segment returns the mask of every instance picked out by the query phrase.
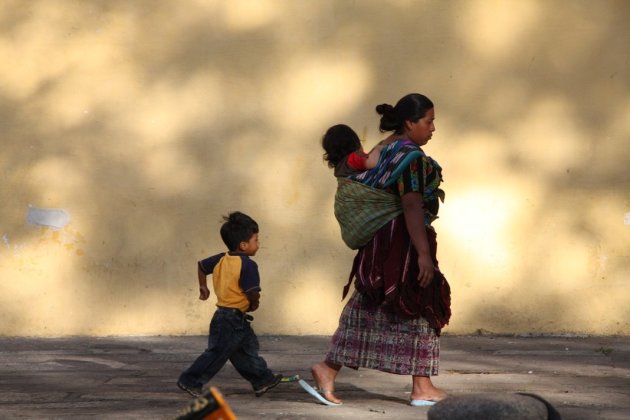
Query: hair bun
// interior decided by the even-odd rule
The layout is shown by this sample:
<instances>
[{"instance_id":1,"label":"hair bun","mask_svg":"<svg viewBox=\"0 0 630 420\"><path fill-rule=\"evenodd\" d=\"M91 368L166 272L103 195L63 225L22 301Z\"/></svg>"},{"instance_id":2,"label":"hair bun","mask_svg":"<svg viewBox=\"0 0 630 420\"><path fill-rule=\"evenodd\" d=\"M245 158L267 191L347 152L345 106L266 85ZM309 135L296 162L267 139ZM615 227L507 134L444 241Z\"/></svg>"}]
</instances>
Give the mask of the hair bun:
<instances>
[{"instance_id":1,"label":"hair bun","mask_svg":"<svg viewBox=\"0 0 630 420\"><path fill-rule=\"evenodd\" d=\"M381 104L376 106L376 112L380 115L387 115L391 114L394 110L393 106L385 103L386 104Z\"/></svg>"}]
</instances>

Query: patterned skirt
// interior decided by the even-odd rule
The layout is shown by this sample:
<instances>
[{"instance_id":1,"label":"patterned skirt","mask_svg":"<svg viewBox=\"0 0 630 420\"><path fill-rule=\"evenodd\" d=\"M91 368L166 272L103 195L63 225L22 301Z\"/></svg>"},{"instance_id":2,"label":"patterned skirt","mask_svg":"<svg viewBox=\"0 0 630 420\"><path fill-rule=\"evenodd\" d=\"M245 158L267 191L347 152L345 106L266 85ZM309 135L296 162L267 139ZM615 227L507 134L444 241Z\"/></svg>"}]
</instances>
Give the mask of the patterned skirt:
<instances>
[{"instance_id":1,"label":"patterned skirt","mask_svg":"<svg viewBox=\"0 0 630 420\"><path fill-rule=\"evenodd\" d=\"M424 318L411 319L402 317L388 310L381 305L374 305L360 293L355 291L342 312L338 327L333 337L326 361L335 364L357 369L360 367L374 369L385 372L404 375L433 376L438 375L439 361L439 338L434 330Z\"/></svg>"}]
</instances>

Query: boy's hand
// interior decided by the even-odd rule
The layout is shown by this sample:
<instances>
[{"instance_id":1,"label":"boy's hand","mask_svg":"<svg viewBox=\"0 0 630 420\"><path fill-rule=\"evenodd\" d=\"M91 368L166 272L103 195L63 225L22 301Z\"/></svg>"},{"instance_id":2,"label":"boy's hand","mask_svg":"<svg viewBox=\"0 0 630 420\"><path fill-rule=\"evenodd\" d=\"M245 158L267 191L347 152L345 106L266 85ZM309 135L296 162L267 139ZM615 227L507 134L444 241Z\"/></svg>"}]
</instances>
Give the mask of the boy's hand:
<instances>
[{"instance_id":1,"label":"boy's hand","mask_svg":"<svg viewBox=\"0 0 630 420\"><path fill-rule=\"evenodd\" d=\"M199 299L204 301L208 299L210 295L210 292L207 286L200 286L200 292Z\"/></svg>"},{"instance_id":2,"label":"boy's hand","mask_svg":"<svg viewBox=\"0 0 630 420\"><path fill-rule=\"evenodd\" d=\"M254 292L250 292L246 294L247 297L250 303L250 305L248 309L248 312L252 312L258 309L260 300L260 292L256 291Z\"/></svg>"}]
</instances>

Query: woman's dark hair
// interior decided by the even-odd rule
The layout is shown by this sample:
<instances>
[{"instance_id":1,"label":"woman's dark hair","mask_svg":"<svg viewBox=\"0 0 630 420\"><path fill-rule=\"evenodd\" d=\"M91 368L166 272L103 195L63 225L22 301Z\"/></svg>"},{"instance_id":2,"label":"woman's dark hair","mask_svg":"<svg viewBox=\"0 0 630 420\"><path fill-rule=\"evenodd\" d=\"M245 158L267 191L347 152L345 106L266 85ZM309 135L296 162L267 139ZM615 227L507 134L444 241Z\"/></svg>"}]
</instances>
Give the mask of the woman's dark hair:
<instances>
[{"instance_id":1,"label":"woman's dark hair","mask_svg":"<svg viewBox=\"0 0 630 420\"><path fill-rule=\"evenodd\" d=\"M331 127L327 130L322 139L322 146L325 151L322 158L327 162L329 167L334 168L349 154L361 148L360 139L354 130L348 126L343 124L339 124Z\"/></svg>"},{"instance_id":2,"label":"woman's dark hair","mask_svg":"<svg viewBox=\"0 0 630 420\"><path fill-rule=\"evenodd\" d=\"M409 121L416 122L425 116L426 112L434 107L434 105L431 100L422 94L413 93L407 95L400 99L394 107L388 104L383 104L376 106L376 111L381 117L379 128L381 132L393 131L397 134L403 133L405 121Z\"/></svg>"},{"instance_id":3,"label":"woman's dark hair","mask_svg":"<svg viewBox=\"0 0 630 420\"><path fill-rule=\"evenodd\" d=\"M234 251L238 250L240 242L247 241L254 235L259 232L258 224L250 217L240 212L236 211L222 218L224 222L220 230L220 234L222 239L230 251Z\"/></svg>"}]
</instances>

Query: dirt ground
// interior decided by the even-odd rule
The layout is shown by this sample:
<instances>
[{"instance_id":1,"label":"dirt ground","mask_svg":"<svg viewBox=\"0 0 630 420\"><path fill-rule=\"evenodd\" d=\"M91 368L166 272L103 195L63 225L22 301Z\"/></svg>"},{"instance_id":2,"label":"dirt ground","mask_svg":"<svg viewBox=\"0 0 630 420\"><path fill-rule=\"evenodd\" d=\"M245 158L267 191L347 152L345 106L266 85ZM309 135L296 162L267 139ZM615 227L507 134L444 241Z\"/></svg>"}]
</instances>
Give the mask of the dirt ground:
<instances>
[{"instance_id":1,"label":"dirt ground","mask_svg":"<svg viewBox=\"0 0 630 420\"><path fill-rule=\"evenodd\" d=\"M111 419L174 419L192 400L175 386L176 378L205 347L206 337L81 337L50 339L0 338L0 418ZM453 395L526 392L540 395L556 407L564 419L630 419L630 337L546 337L458 336L444 335L442 340L440 375L434 379L435 384ZM409 377L387 374L375 371L343 369L338 377L337 395L345 401L341 407L327 407L319 404L295 383L283 383L257 399L247 384L229 364L211 382L222 394L239 419L426 419L428 408L409 407L408 400L411 387ZM261 336L261 353L273 370L286 374L297 374L310 381L309 367L324 357L330 337L314 336Z\"/></svg>"}]
</instances>

